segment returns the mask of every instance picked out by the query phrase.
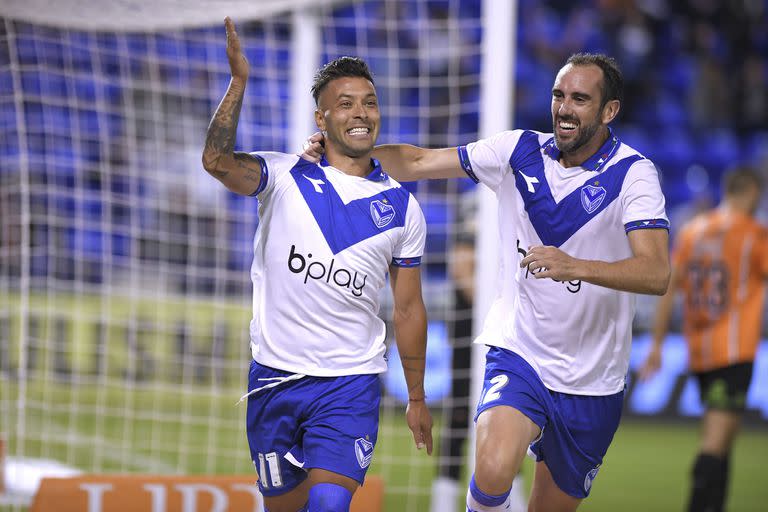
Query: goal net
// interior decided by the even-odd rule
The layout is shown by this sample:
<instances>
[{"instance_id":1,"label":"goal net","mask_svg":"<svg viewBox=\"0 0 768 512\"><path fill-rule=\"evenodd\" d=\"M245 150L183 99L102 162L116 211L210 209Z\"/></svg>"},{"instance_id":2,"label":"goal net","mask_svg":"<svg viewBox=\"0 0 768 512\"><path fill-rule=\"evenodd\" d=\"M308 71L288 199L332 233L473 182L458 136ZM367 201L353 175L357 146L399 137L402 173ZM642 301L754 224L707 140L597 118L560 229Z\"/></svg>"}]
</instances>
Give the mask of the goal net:
<instances>
[{"instance_id":1,"label":"goal net","mask_svg":"<svg viewBox=\"0 0 768 512\"><path fill-rule=\"evenodd\" d=\"M258 220L256 199L232 195L203 171L200 160L207 124L229 80L223 19L228 14L234 19L252 69L238 131L238 149L297 152L296 142L311 133L310 76L318 64L341 55L357 55L367 60L375 76L383 117L380 142L405 142L431 147L452 146L479 138L481 33L480 0L255 1L181 2L63 2L8 0L0 10L0 436L5 439L8 464L5 480L14 481L13 460L52 460L80 471L176 474L252 474L244 427L245 405L234 406L246 387L251 290L249 275L253 236ZM451 378L469 378L466 350L458 352L453 373L451 348L469 346L471 305L459 305L450 272L453 246L472 237L472 227L461 221L474 200L469 179L410 184L428 220L427 252L423 264L424 293L429 315L429 364L427 390L436 420L435 439L450 425L441 417L467 413L451 405L469 405L467 391L453 401L449 395ZM390 372L382 376L384 393L379 440L371 472L382 476L386 486L386 510L428 511L431 485L440 464L464 462L454 451L431 458L416 450L404 420L404 395L400 365L393 351ZM386 300L381 316L391 318L390 302ZM452 434L461 441L467 432L457 427ZM297 123L295 105L307 106Z\"/></svg>"}]
</instances>

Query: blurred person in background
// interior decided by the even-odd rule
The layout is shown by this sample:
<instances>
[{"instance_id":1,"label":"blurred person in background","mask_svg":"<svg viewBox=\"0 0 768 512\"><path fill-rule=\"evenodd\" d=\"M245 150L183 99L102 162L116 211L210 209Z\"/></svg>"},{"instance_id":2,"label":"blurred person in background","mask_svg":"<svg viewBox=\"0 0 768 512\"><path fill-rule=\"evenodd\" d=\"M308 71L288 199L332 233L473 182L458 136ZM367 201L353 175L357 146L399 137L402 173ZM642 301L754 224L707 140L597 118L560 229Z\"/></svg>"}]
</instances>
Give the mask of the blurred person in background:
<instances>
[{"instance_id":1,"label":"blurred person in background","mask_svg":"<svg viewBox=\"0 0 768 512\"><path fill-rule=\"evenodd\" d=\"M696 378L705 410L701 423L701 436L698 454L692 468L692 484L687 511L692 512L719 512L724 510L727 493L731 448L740 427L760 336L768 266L768 230L754 218L764 186L762 176L753 169L742 167L727 173L723 179L724 198L717 207L694 218L682 228L676 239L669 289L659 302L652 334L652 347L638 375L643 381L653 375L662 365L662 345L668 330L677 293L683 294L683 329L688 345L690 371Z\"/></svg>"},{"instance_id":2,"label":"blurred person in background","mask_svg":"<svg viewBox=\"0 0 768 512\"><path fill-rule=\"evenodd\" d=\"M443 427L440 435L437 474L432 487L431 512L446 512L455 510L459 489L459 483L464 460L464 446L469 434L469 426L471 367L471 347L473 323L474 269L476 195L465 191L459 204L455 226L456 233L449 255L449 270L453 288L453 315L448 324L448 332L451 345L451 387L444 413Z\"/></svg>"},{"instance_id":3,"label":"blurred person in background","mask_svg":"<svg viewBox=\"0 0 768 512\"><path fill-rule=\"evenodd\" d=\"M502 268L497 295L476 342L488 345L484 385L475 416L476 432L475 470L467 494L467 512L501 512L510 509L512 484L529 450L537 458L529 505L531 510L572 512L589 493L618 427L622 411L637 293L664 295L669 279L668 240L669 224L656 168L652 162L618 139L609 126L618 115L623 97L623 78L615 60L602 54L581 53L570 56L553 81L550 108L552 134L520 129L505 131L458 148L427 149L405 144L378 145L373 153L403 180L468 177L489 187L499 198L499 231ZM317 158L322 152L319 133L309 138L304 158Z\"/></svg>"},{"instance_id":4,"label":"blurred person in background","mask_svg":"<svg viewBox=\"0 0 768 512\"><path fill-rule=\"evenodd\" d=\"M253 280L253 318L250 324L251 360L246 419L249 448L259 476L258 484L268 512L346 512L371 463L377 439L381 391L378 374L386 370L385 324L378 316L380 293L389 279L393 297L393 321L396 341L408 388L406 419L417 447L432 452L432 419L425 402L424 381L426 342L426 312L421 293L420 264L427 234L423 212L413 196L385 173L372 155L381 120L375 85L365 61L345 56L327 63L316 73L312 89L317 127L326 134L327 158L316 165L291 154L267 151L249 153L234 151L237 127L250 69L232 21L226 18L227 53L231 74L230 84L209 125L202 159L205 170L234 193L259 198L259 223L254 239Z\"/></svg>"},{"instance_id":5,"label":"blurred person in background","mask_svg":"<svg viewBox=\"0 0 768 512\"><path fill-rule=\"evenodd\" d=\"M475 257L477 202L477 195L474 190L463 192L458 206L454 240L450 250L449 267L454 299L453 315L448 324L451 347L451 389L444 415L443 427L440 434L437 476L432 485L431 512L449 512L455 510L459 491L461 473L465 460L465 446L470 433L470 397L473 324L473 308L475 293ZM527 507L522 478L518 476L513 484L510 512L524 512Z\"/></svg>"}]
</instances>

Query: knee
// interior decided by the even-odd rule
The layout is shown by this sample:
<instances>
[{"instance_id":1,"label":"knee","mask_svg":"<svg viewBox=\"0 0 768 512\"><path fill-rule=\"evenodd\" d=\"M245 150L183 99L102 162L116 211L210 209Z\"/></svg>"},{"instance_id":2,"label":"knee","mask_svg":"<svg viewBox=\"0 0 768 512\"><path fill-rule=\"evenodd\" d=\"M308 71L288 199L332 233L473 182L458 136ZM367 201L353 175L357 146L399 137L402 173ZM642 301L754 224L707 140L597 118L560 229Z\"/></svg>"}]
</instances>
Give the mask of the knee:
<instances>
[{"instance_id":1,"label":"knee","mask_svg":"<svg viewBox=\"0 0 768 512\"><path fill-rule=\"evenodd\" d=\"M480 487L485 490L493 494L497 494L510 488L518 470L519 464L515 459L511 453L500 450L488 450L484 453L478 452L475 465L475 476Z\"/></svg>"},{"instance_id":2,"label":"knee","mask_svg":"<svg viewBox=\"0 0 768 512\"><path fill-rule=\"evenodd\" d=\"M529 445L536 437L540 431L539 427L530 419L519 411L510 407L495 407L484 412L480 415L477 424L477 435L475 465L475 472L479 486L505 490L510 487L521 466Z\"/></svg>"},{"instance_id":3,"label":"knee","mask_svg":"<svg viewBox=\"0 0 768 512\"><path fill-rule=\"evenodd\" d=\"M341 485L330 483L318 483L311 488L309 492L309 509L313 512L348 512L353 493Z\"/></svg>"}]
</instances>

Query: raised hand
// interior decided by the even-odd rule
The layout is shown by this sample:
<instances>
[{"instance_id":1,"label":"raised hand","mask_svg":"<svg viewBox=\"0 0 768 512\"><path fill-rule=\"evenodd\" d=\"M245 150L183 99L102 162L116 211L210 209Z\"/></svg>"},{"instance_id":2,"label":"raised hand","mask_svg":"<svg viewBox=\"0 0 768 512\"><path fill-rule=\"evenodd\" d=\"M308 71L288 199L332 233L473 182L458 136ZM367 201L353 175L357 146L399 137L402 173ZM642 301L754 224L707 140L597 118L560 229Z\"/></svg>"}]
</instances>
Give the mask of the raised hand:
<instances>
[{"instance_id":1,"label":"raised hand","mask_svg":"<svg viewBox=\"0 0 768 512\"><path fill-rule=\"evenodd\" d=\"M262 170L261 161L249 153L234 151L237 128L249 72L249 64L242 52L234 24L230 18L226 16L225 23L227 38L227 54L232 76L226 92L215 112L209 125L202 157L203 168L233 192L250 196L260 187Z\"/></svg>"},{"instance_id":2,"label":"raised hand","mask_svg":"<svg viewBox=\"0 0 768 512\"><path fill-rule=\"evenodd\" d=\"M235 28L234 22L229 17L225 17L225 26L227 38L227 46L226 50L230 67L232 77L247 81L249 74L249 63L245 56L242 52L239 38Z\"/></svg>"}]
</instances>

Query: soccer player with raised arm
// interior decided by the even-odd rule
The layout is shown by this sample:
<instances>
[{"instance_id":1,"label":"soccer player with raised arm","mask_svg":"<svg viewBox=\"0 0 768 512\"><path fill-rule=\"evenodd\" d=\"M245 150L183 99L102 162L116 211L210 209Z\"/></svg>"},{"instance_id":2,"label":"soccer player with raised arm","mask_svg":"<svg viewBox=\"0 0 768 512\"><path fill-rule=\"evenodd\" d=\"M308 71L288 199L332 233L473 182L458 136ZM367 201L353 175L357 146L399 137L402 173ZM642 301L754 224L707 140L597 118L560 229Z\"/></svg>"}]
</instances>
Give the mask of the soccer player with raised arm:
<instances>
[{"instance_id":1,"label":"soccer player with raised arm","mask_svg":"<svg viewBox=\"0 0 768 512\"><path fill-rule=\"evenodd\" d=\"M747 167L739 167L725 174L723 181L724 196L718 207L696 216L680 230L673 253L672 276L667 294L659 302L654 323L652 347L640 372L640 379L647 379L659 369L662 361L662 345L668 330L675 298L679 293L684 297L683 328L688 346L690 372L696 377L705 411L702 420L699 450L692 469L692 482L688 506L688 512L721 512L725 507L728 486L731 449L741 424L759 342L768 271L768 231L755 217L764 186L762 177L757 171Z\"/></svg>"},{"instance_id":2,"label":"soccer player with raised arm","mask_svg":"<svg viewBox=\"0 0 768 512\"><path fill-rule=\"evenodd\" d=\"M383 145L373 154L402 180L469 177L488 186L498 196L502 266L499 292L476 342L490 345L486 360L485 381L476 414L475 470L467 496L467 511L506 511L511 485L529 448L537 460L528 510L574 511L588 495L620 420L629 356L636 293L663 295L669 282L668 223L657 171L652 162L624 143L608 128L620 110L624 82L614 60L603 55L575 54L557 73L551 93L552 134L515 129L461 147L429 150L407 145ZM314 135L304 155L311 156L321 150Z\"/></svg>"},{"instance_id":3,"label":"soccer player with raised arm","mask_svg":"<svg viewBox=\"0 0 768 512\"><path fill-rule=\"evenodd\" d=\"M343 57L328 63L317 72L312 89L317 106L314 119L326 138L326 158L317 164L281 152L234 152L235 136L249 70L232 20L226 18L227 52L232 77L228 88L209 125L203 156L204 168L233 192L259 198L259 224L254 239L253 280L253 316L250 327L252 357L247 408L247 437L268 512L346 512L354 492L362 484L373 455L377 438L380 396L379 373L385 371L385 324L379 317L379 293L389 277L394 300L394 331L410 394L405 416L418 447L432 451L432 419L425 404L423 383L426 345L426 313L421 293L420 262L425 242L425 220L417 201L387 174L372 154L381 119L374 84L366 64L358 58Z\"/></svg>"}]
</instances>

